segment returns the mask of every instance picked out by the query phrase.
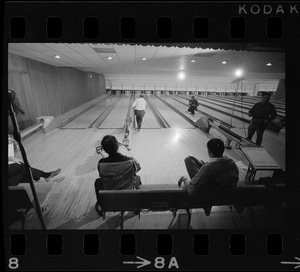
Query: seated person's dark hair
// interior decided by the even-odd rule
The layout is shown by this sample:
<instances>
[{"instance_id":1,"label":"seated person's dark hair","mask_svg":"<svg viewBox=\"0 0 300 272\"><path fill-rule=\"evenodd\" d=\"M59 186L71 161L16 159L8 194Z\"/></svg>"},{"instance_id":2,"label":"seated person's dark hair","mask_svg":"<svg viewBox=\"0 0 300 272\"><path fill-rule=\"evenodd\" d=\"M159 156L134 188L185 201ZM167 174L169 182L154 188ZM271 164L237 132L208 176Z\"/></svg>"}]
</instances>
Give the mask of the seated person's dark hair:
<instances>
[{"instance_id":1,"label":"seated person's dark hair","mask_svg":"<svg viewBox=\"0 0 300 272\"><path fill-rule=\"evenodd\" d=\"M119 148L119 143L116 138L115 136L109 135L105 135L101 142L101 146L103 147L104 151L110 155L111 154L117 153L117 152Z\"/></svg>"},{"instance_id":2,"label":"seated person's dark hair","mask_svg":"<svg viewBox=\"0 0 300 272\"><path fill-rule=\"evenodd\" d=\"M262 96L267 96L271 97L271 93L269 92L262 92Z\"/></svg>"},{"instance_id":3,"label":"seated person's dark hair","mask_svg":"<svg viewBox=\"0 0 300 272\"><path fill-rule=\"evenodd\" d=\"M213 138L207 142L207 147L210 151L215 157L221 157L223 156L224 148L224 143L221 139L215 138Z\"/></svg>"}]
</instances>

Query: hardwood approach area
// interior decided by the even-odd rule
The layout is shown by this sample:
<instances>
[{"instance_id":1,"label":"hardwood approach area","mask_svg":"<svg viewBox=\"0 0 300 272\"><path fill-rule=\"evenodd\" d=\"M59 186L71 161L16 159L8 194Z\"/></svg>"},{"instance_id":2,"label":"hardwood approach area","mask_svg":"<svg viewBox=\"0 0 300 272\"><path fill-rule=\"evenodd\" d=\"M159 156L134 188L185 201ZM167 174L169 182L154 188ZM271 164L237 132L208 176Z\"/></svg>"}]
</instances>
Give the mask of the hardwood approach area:
<instances>
[{"instance_id":1,"label":"hardwood approach area","mask_svg":"<svg viewBox=\"0 0 300 272\"><path fill-rule=\"evenodd\" d=\"M94 208L96 201L94 182L98 176L97 163L101 157L95 150L103 137L108 134L115 135L121 143L124 135L123 127L130 102L131 94L109 95L104 94L77 108L65 113L60 116L61 123L67 120L67 124L61 128L56 128L46 133L40 131L23 140L30 166L48 171L62 168L61 173L50 182L53 186L48 186L41 204L44 208L43 215L48 229L118 229L120 219L118 213L108 213L105 221L99 217ZM130 152L122 145L119 152L137 159L143 168L138 172L144 185L157 184L176 184L181 176L188 176L183 159L188 156L194 156L205 161L209 159L207 152L206 143L210 138L219 137L225 141L225 137L217 130L211 128L210 133L203 132L191 124L204 115L197 111L194 117L187 113L188 102L185 96L171 95L148 95L148 98L169 124L170 128L161 128L148 106L141 131L130 128ZM220 229L224 228L235 229L268 228L274 224L278 227L284 227L284 208L279 206L275 212L271 212L261 207L239 214L227 207L213 207L210 217L206 216L202 209L194 209L190 229ZM124 229L177 229L186 228L187 217L183 209L172 222L171 212L147 213L142 213L140 219L132 213L125 214ZM272 132L267 130L264 135L263 146L271 155L280 167L285 171L285 134ZM238 164L240 175L239 180L239 186L248 186L244 183L248 162L242 151L233 145L233 149L225 149L225 155L231 157ZM41 229L40 223L33 209L26 219L25 229ZM233 118L234 131L245 137L248 124ZM110 112L99 127L90 126L101 114L111 107ZM217 111L210 110L210 114L223 121L229 123L229 117ZM256 178L273 175L271 171L257 171ZM11 225L11 229L19 228L21 224L17 222ZM164 101L177 109L180 113L174 112ZM204 107L199 106L198 110L207 111ZM46 182L42 178L37 184ZM189 123L183 116L193 121ZM254 222L250 220L254 213Z\"/></svg>"}]
</instances>

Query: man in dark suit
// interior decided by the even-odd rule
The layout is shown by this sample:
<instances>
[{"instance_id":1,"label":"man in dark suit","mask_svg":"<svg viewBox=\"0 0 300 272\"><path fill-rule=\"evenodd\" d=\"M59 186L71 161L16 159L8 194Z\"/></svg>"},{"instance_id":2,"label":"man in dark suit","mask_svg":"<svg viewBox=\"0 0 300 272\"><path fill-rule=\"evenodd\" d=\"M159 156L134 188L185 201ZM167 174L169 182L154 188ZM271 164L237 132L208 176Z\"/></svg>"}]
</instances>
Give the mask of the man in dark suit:
<instances>
[{"instance_id":1,"label":"man in dark suit","mask_svg":"<svg viewBox=\"0 0 300 272\"><path fill-rule=\"evenodd\" d=\"M256 144L256 145L261 146L263 135L269 121L271 121L276 118L277 114L275 106L269 102L271 95L271 94L267 92L263 92L262 97L262 101L255 104L250 110L248 114L252 119L250 122L248 129L248 135L247 139L251 141L252 138L256 130L257 133Z\"/></svg>"}]
</instances>

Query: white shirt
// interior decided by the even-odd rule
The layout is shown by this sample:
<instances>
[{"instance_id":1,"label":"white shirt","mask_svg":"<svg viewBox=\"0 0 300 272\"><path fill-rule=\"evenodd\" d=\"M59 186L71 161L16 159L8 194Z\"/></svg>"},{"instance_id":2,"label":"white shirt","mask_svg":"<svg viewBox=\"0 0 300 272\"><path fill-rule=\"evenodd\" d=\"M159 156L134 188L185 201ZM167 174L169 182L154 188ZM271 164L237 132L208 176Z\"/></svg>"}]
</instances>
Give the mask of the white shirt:
<instances>
[{"instance_id":1,"label":"white shirt","mask_svg":"<svg viewBox=\"0 0 300 272\"><path fill-rule=\"evenodd\" d=\"M141 97L141 98L136 99L133 104L133 108L136 110L145 110L146 106L147 103L146 103L145 99Z\"/></svg>"}]
</instances>

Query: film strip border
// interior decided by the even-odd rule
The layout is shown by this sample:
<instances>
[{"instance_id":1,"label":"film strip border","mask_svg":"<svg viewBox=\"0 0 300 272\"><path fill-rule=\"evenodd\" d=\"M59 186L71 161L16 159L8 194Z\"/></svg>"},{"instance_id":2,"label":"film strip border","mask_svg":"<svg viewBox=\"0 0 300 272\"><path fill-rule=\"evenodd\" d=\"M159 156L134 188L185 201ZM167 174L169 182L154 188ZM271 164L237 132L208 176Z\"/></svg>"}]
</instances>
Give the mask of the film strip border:
<instances>
[{"instance_id":1,"label":"film strip border","mask_svg":"<svg viewBox=\"0 0 300 272\"><path fill-rule=\"evenodd\" d=\"M40 231L21 233L15 233L10 236L10 247L6 266L10 270L26 270L30 269L45 270L66 270L72 268L76 270L97 270L102 271L118 269L127 270L161 270L214 270L219 268L223 270L258 269L266 270L289 269L295 268L300 265L299 260L290 257L297 253L296 247L292 250L285 245L295 242L291 235L285 234L264 232L252 233L254 232L242 233L227 230L219 231L184 231L179 235L162 230L158 231L143 230L138 232L132 231L121 232L117 231L94 232L90 231L63 231L59 232L51 231L47 234Z\"/></svg>"},{"instance_id":2,"label":"film strip border","mask_svg":"<svg viewBox=\"0 0 300 272\"><path fill-rule=\"evenodd\" d=\"M296 68L299 57L299 18L300 6L295 2L247 2L175 2L170 3L156 2L105 2L101 3L85 2L61 3L51 2L6 2L4 36L5 42L46 42L57 43L61 42L118 43L187 43L236 43L242 50L247 48L247 43L263 43L267 46L283 46L287 48L286 57L287 88L294 89L299 81L299 72ZM5 268L11 270L111 270L115 269L128 270L210 270L221 269L225 270L254 269L278 270L299 268L300 248L299 233L287 230L281 231L197 231L193 230L167 231L127 231L112 231L50 230L43 232L38 230L18 232L5 230ZM294 201L288 204L290 219L296 217ZM287 100L287 106L295 117L299 112L289 105L291 100ZM290 169L297 169L297 162L291 160L288 164ZM288 193L293 192L293 183L288 186ZM289 172L288 176L295 176Z\"/></svg>"},{"instance_id":3,"label":"film strip border","mask_svg":"<svg viewBox=\"0 0 300 272\"><path fill-rule=\"evenodd\" d=\"M299 20L300 5L290 2L286 2L278 4L272 3L239 2L235 3L221 2L204 3L200 2L175 2L171 3L157 2L119 2L89 3L76 2L70 3L66 2L62 3L50 2L46 4L42 2L21 3L7 2L5 16L6 22L5 31L10 42L32 42L36 41L43 42L75 42L100 42L121 43L141 42L154 42L158 43L167 42L186 42L190 43L197 42L267 42L274 43L286 41L295 37Z\"/></svg>"}]
</instances>

